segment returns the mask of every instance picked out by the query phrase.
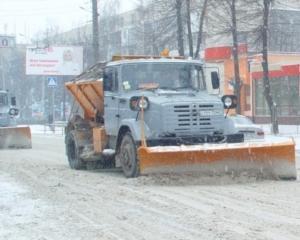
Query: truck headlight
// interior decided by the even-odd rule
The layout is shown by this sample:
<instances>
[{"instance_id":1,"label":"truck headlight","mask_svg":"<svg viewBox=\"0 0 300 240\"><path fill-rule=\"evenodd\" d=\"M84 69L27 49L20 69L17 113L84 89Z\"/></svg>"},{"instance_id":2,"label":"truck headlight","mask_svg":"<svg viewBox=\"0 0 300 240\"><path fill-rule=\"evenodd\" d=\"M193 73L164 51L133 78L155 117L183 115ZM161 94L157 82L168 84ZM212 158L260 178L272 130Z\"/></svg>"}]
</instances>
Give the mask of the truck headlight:
<instances>
[{"instance_id":1,"label":"truck headlight","mask_svg":"<svg viewBox=\"0 0 300 240\"><path fill-rule=\"evenodd\" d=\"M234 95L225 95L222 97L222 101L224 105L225 110L226 109L232 109L237 107L237 97Z\"/></svg>"},{"instance_id":2,"label":"truck headlight","mask_svg":"<svg viewBox=\"0 0 300 240\"><path fill-rule=\"evenodd\" d=\"M150 104L149 105L149 101L147 97L135 96L133 97L131 97L130 102L130 109L136 111L142 110L140 109L146 110L148 109Z\"/></svg>"},{"instance_id":3,"label":"truck headlight","mask_svg":"<svg viewBox=\"0 0 300 240\"><path fill-rule=\"evenodd\" d=\"M147 100L144 96L143 98L140 98L138 102L138 106L140 109L144 109L144 110L148 109L149 105L148 98Z\"/></svg>"},{"instance_id":4,"label":"truck headlight","mask_svg":"<svg viewBox=\"0 0 300 240\"><path fill-rule=\"evenodd\" d=\"M232 104L232 99L230 97L226 97L224 100L224 104L228 109Z\"/></svg>"}]
</instances>

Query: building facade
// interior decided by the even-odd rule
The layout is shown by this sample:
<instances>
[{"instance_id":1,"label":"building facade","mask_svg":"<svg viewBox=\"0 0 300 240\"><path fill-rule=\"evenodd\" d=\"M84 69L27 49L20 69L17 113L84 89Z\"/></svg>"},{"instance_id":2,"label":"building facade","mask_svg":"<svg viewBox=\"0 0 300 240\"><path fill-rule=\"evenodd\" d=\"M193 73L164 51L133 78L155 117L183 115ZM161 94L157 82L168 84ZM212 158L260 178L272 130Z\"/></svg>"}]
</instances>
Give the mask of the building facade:
<instances>
[{"instance_id":1,"label":"building facade","mask_svg":"<svg viewBox=\"0 0 300 240\"><path fill-rule=\"evenodd\" d=\"M277 107L277 114L280 124L300 124L300 53L295 53L291 54L285 53L269 53L269 73L272 96ZM261 123L269 122L269 112L263 91L263 73L261 65L262 60L260 54L252 57L251 70L252 87L253 99L252 103L253 109L253 117L256 122Z\"/></svg>"}]
</instances>

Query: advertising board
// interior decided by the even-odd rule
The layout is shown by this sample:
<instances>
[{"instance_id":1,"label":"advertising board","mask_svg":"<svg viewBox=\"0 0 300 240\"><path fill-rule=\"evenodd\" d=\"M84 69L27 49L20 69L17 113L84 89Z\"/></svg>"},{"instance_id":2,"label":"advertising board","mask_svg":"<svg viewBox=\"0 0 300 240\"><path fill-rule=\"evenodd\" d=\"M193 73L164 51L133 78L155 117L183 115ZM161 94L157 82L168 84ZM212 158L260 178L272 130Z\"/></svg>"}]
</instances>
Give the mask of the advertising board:
<instances>
[{"instance_id":1,"label":"advertising board","mask_svg":"<svg viewBox=\"0 0 300 240\"><path fill-rule=\"evenodd\" d=\"M42 75L51 76L55 75L58 76L69 75L73 76L81 73L83 69L83 47L67 46L69 47L52 47L44 48L28 47L26 53L26 75Z\"/></svg>"}]
</instances>

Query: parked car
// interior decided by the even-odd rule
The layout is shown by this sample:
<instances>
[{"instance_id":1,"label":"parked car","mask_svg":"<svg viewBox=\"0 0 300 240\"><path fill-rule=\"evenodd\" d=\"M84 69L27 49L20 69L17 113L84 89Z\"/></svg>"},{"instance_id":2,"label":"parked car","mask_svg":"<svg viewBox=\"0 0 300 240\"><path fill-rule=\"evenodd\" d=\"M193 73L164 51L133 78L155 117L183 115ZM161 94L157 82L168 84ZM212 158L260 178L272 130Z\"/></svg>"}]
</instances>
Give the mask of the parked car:
<instances>
[{"instance_id":1,"label":"parked car","mask_svg":"<svg viewBox=\"0 0 300 240\"><path fill-rule=\"evenodd\" d=\"M248 118L244 116L240 115L230 115L232 116L228 116L233 120L236 130L237 129L239 133L243 133L245 138L245 139L249 140L250 139L263 139L264 137L264 132L262 128L255 124Z\"/></svg>"}]
</instances>

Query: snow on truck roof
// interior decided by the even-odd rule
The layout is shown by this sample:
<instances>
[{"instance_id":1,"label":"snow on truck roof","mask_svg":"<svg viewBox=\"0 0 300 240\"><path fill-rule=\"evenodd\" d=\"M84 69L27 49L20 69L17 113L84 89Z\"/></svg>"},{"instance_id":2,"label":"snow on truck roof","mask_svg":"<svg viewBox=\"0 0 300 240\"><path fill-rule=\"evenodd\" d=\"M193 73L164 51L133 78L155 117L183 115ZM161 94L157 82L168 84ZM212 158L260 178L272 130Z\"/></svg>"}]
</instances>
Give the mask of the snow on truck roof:
<instances>
[{"instance_id":1,"label":"snow on truck roof","mask_svg":"<svg viewBox=\"0 0 300 240\"><path fill-rule=\"evenodd\" d=\"M144 58L123 59L119 59L115 61L105 62L100 62L92 66L76 77L72 80L75 81L85 80L100 79L102 76L104 67L107 66L113 66L129 64L144 63L182 63L199 64L203 64L203 60L196 60L173 58L156 58L146 57Z\"/></svg>"},{"instance_id":2,"label":"snow on truck roof","mask_svg":"<svg viewBox=\"0 0 300 240\"><path fill-rule=\"evenodd\" d=\"M72 81L77 81L75 82L82 80L93 80L101 78L103 74L103 70L106 65L106 62L100 62L90 67L79 75L75 77Z\"/></svg>"},{"instance_id":3,"label":"snow on truck roof","mask_svg":"<svg viewBox=\"0 0 300 240\"><path fill-rule=\"evenodd\" d=\"M184 63L199 64L203 64L203 61L199 60L180 59L170 58L141 58L137 59L127 59L108 62L107 66L111 66L124 64L139 63Z\"/></svg>"}]
</instances>

